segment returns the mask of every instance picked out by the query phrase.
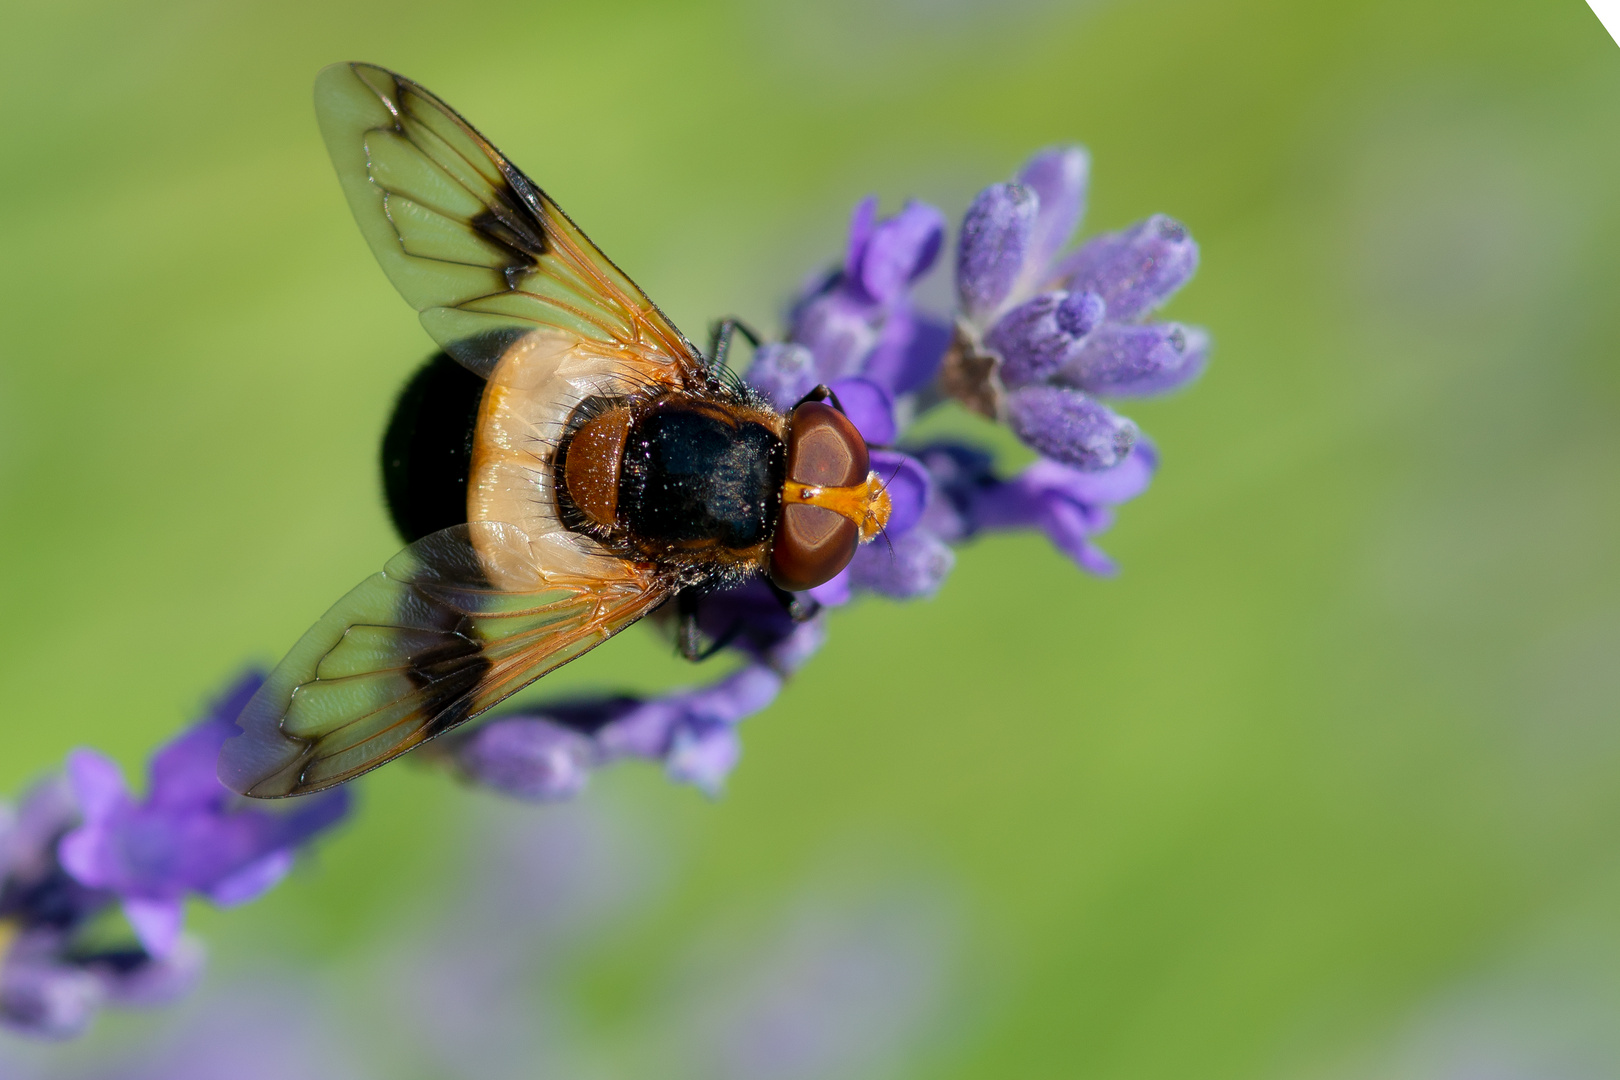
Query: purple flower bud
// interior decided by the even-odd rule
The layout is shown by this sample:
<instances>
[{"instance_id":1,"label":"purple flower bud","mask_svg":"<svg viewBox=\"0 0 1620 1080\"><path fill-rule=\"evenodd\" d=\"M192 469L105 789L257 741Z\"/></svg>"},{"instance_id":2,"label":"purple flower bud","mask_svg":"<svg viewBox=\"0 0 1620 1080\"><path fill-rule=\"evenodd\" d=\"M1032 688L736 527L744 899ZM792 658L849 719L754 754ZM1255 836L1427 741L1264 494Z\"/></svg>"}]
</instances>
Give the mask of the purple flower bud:
<instances>
[{"instance_id":1,"label":"purple flower bud","mask_svg":"<svg viewBox=\"0 0 1620 1080\"><path fill-rule=\"evenodd\" d=\"M1124 396L1156 394L1178 387L1199 375L1207 362L1210 340L1205 330L1172 323L1134 325L1109 323L1098 330L1066 361L1056 380L1094 394Z\"/></svg>"},{"instance_id":2,"label":"purple flower bud","mask_svg":"<svg viewBox=\"0 0 1620 1080\"><path fill-rule=\"evenodd\" d=\"M938 591L954 565L955 557L949 546L925 530L913 529L886 544L881 540L859 548L849 567L852 585L899 599L911 599L931 596Z\"/></svg>"},{"instance_id":3,"label":"purple flower bud","mask_svg":"<svg viewBox=\"0 0 1620 1080\"><path fill-rule=\"evenodd\" d=\"M1038 196L1028 188L1019 183L1002 183L987 188L978 195L964 216L959 243L957 266L957 288L961 308L970 320L980 324L986 323L1010 297L1024 270L1039 206Z\"/></svg>"},{"instance_id":4,"label":"purple flower bud","mask_svg":"<svg viewBox=\"0 0 1620 1080\"><path fill-rule=\"evenodd\" d=\"M1061 284L1071 290L1091 290L1103 296L1111 321L1134 321L1162 304L1191 277L1198 263L1198 247L1183 225L1164 215L1155 215L1126 230L1093 238L1060 264L1055 273Z\"/></svg>"},{"instance_id":5,"label":"purple flower bud","mask_svg":"<svg viewBox=\"0 0 1620 1080\"><path fill-rule=\"evenodd\" d=\"M1069 241L1084 213L1089 175L1089 155L1082 146L1052 147L1035 155L1018 175L1017 181L1034 192L1039 199L1039 207L1031 234L1026 264L1039 277ZM1031 285L1039 286L1040 281L1031 281Z\"/></svg>"},{"instance_id":6,"label":"purple flower bud","mask_svg":"<svg viewBox=\"0 0 1620 1080\"><path fill-rule=\"evenodd\" d=\"M1124 459L1139 434L1135 424L1076 391L1060 387L1039 385L1023 387L1008 394L1009 423L1023 441L1044 455L1081 469L1092 470L1108 469Z\"/></svg>"},{"instance_id":7,"label":"purple flower bud","mask_svg":"<svg viewBox=\"0 0 1620 1080\"><path fill-rule=\"evenodd\" d=\"M792 343L770 343L761 346L755 353L744 377L751 386L765 395L778 410L785 412L796 404L820 382L814 355L804 346Z\"/></svg>"},{"instance_id":8,"label":"purple flower bud","mask_svg":"<svg viewBox=\"0 0 1620 1080\"><path fill-rule=\"evenodd\" d=\"M1043 294L1014 308L997 321L985 338L985 344L1003 358L1000 373L1003 384L1009 389L1046 380L1071 361L1081 349L1082 341L1103 320L1104 303L1095 293L1055 291Z\"/></svg>"},{"instance_id":9,"label":"purple flower bud","mask_svg":"<svg viewBox=\"0 0 1620 1080\"><path fill-rule=\"evenodd\" d=\"M891 398L877 383L863 377L846 377L832 382L828 387L834 392L843 411L868 444L885 445L893 442L896 434L896 426Z\"/></svg>"},{"instance_id":10,"label":"purple flower bud","mask_svg":"<svg viewBox=\"0 0 1620 1080\"><path fill-rule=\"evenodd\" d=\"M470 779L518 798L537 802L566 800L577 795L586 787L589 771L597 756L593 742L583 734L541 718L517 716L488 721L455 749L456 761Z\"/></svg>"},{"instance_id":11,"label":"purple flower bud","mask_svg":"<svg viewBox=\"0 0 1620 1080\"><path fill-rule=\"evenodd\" d=\"M943 215L935 207L916 201L908 201L898 215L874 224L875 200L870 198L857 207L851 230L851 242L846 261L846 275L868 300L881 304L888 304L902 298L906 289L929 270L937 258L943 242L945 224Z\"/></svg>"}]
</instances>

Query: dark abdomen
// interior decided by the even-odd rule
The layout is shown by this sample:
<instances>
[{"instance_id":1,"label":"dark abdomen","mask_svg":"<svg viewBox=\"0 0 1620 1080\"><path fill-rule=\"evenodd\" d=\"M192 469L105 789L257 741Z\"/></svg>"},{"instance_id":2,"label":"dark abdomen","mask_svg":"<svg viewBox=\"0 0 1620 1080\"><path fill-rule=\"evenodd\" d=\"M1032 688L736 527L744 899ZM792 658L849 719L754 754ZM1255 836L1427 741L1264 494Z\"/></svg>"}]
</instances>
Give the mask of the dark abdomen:
<instances>
[{"instance_id":1,"label":"dark abdomen","mask_svg":"<svg viewBox=\"0 0 1620 1080\"><path fill-rule=\"evenodd\" d=\"M767 541L776 518L785 467L785 447L776 434L757 422L732 419L713 406L676 401L663 403L633 424L627 441L619 489L619 519L636 540L696 548L709 542L740 551Z\"/></svg>"},{"instance_id":2,"label":"dark abdomen","mask_svg":"<svg viewBox=\"0 0 1620 1080\"><path fill-rule=\"evenodd\" d=\"M395 527L407 543L468 520L467 491L474 432L485 380L441 352L424 364L401 391L383 440L381 460L387 504Z\"/></svg>"}]
</instances>

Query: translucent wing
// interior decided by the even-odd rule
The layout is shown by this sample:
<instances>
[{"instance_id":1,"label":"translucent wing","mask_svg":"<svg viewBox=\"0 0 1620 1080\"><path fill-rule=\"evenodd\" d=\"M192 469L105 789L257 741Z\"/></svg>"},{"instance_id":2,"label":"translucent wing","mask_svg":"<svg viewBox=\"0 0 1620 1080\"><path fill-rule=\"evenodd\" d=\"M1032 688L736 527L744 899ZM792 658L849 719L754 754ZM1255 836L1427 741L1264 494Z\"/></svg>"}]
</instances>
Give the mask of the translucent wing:
<instances>
[{"instance_id":1,"label":"translucent wing","mask_svg":"<svg viewBox=\"0 0 1620 1080\"><path fill-rule=\"evenodd\" d=\"M516 338L539 327L622 350L624 361L648 377L680 386L705 375L700 354L632 281L609 260L542 191L453 110L416 83L377 66L343 62L324 69L316 81L315 102L321 130L354 216L387 276L419 314L430 335L464 365L487 377L505 348Z\"/></svg>"},{"instance_id":2,"label":"translucent wing","mask_svg":"<svg viewBox=\"0 0 1620 1080\"><path fill-rule=\"evenodd\" d=\"M460 724L603 641L656 607L672 590L649 569L619 558L596 558L584 566L577 550L548 547L568 540L556 537L533 541L516 527L496 522L477 522L438 532L411 545L336 603L296 644L245 708L237 723L243 732L227 741L220 757L220 780L237 792L256 797L299 795L345 782Z\"/></svg>"}]
</instances>

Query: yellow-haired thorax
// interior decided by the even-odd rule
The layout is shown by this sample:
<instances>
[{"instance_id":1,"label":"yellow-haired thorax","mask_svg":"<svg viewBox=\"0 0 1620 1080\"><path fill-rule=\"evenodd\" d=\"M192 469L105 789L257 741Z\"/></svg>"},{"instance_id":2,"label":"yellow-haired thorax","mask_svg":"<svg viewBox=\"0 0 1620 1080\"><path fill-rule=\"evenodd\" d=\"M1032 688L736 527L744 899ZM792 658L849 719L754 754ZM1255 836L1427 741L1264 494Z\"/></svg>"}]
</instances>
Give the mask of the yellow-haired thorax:
<instances>
[{"instance_id":1,"label":"yellow-haired thorax","mask_svg":"<svg viewBox=\"0 0 1620 1080\"><path fill-rule=\"evenodd\" d=\"M862 543L871 542L887 524L892 510L891 499L880 475L872 470L862 484L840 487L803 484L789 480L784 485L784 505L808 504L834 511L857 525Z\"/></svg>"}]
</instances>

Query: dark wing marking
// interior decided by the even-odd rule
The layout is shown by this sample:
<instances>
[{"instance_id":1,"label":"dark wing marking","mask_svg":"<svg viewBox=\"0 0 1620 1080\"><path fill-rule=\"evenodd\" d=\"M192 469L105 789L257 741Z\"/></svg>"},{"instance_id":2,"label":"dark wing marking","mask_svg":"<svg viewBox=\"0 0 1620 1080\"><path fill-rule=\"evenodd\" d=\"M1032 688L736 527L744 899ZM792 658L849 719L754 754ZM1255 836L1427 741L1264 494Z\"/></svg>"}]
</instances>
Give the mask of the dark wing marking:
<instances>
[{"instance_id":1,"label":"dark wing marking","mask_svg":"<svg viewBox=\"0 0 1620 1080\"><path fill-rule=\"evenodd\" d=\"M542 327L629 352L626 360L663 382L684 385L703 371L703 358L643 292L534 184L458 114L418 84L377 66L340 62L323 70L316 81L315 104L321 130L354 216L378 261L436 341L466 366L487 377L504 350L517 337Z\"/></svg>"},{"instance_id":2,"label":"dark wing marking","mask_svg":"<svg viewBox=\"0 0 1620 1080\"><path fill-rule=\"evenodd\" d=\"M247 705L237 723L243 733L228 740L220 756L220 781L241 794L259 797L297 796L345 782L460 724L598 644L656 607L672 590L646 570L623 560L605 559L587 575L547 571L545 550L511 524L477 522L440 531L411 545L341 599L301 638Z\"/></svg>"}]
</instances>

